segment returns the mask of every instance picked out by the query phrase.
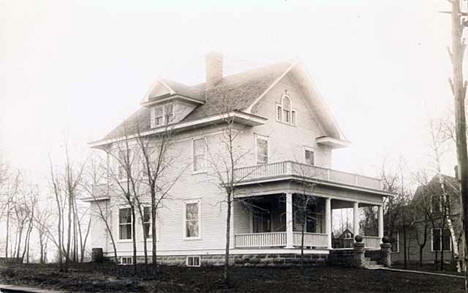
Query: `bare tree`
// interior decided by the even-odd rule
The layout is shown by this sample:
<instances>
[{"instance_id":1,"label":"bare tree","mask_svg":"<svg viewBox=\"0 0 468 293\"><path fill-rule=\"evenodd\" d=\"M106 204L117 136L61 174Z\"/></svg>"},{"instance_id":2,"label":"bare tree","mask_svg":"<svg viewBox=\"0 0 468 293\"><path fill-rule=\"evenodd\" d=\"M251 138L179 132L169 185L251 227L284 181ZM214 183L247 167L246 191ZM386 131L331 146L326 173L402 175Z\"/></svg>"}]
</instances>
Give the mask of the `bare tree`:
<instances>
[{"instance_id":1,"label":"bare tree","mask_svg":"<svg viewBox=\"0 0 468 293\"><path fill-rule=\"evenodd\" d=\"M47 257L48 235L49 231L53 228L51 226L53 219L53 215L51 210L47 207L37 207L36 205L36 210L34 218L34 226L37 230L39 239L40 259L40 263L42 264L47 262Z\"/></svg>"},{"instance_id":2,"label":"bare tree","mask_svg":"<svg viewBox=\"0 0 468 293\"><path fill-rule=\"evenodd\" d=\"M408 186L409 185L405 178L406 176L406 161L401 157L394 168L385 160L381 170L381 177L383 181L384 190L385 190L394 194L384 199L384 222L387 226L386 231L390 239L395 239L394 234L403 231L404 261L405 268L407 267L408 257L408 243L407 238L409 230L413 227L415 220L414 216L408 207L411 197L411 191Z\"/></svg>"},{"instance_id":3,"label":"bare tree","mask_svg":"<svg viewBox=\"0 0 468 293\"><path fill-rule=\"evenodd\" d=\"M463 73L464 55L466 47L466 43L463 34L465 28L467 23L467 10L461 12L461 5L460 0L452 0L448 2L451 4L451 17L452 29L451 33L452 41L451 48L448 50L453 71L452 76L449 81L454 99L456 144L458 164L458 173L460 181L460 188L462 211L462 219L464 234L464 261L466 269L466 263L468 236L468 157L466 131L466 119L465 102L467 82L464 78ZM465 268L465 292L468 292L468 282Z\"/></svg>"},{"instance_id":4,"label":"bare tree","mask_svg":"<svg viewBox=\"0 0 468 293\"><path fill-rule=\"evenodd\" d=\"M138 154L136 154L136 150L133 139L128 135L128 125L125 123L123 130L123 139L104 149L109 157L113 158L115 168L109 168L111 181L118 187L117 192L130 208L130 215L123 215L127 218L130 217L131 221L131 232L133 248L133 261L134 273L137 274L137 257L136 234L136 214L141 204L140 196L141 194L140 186L142 173L138 165ZM147 261L147 251L145 251L145 261Z\"/></svg>"},{"instance_id":5,"label":"bare tree","mask_svg":"<svg viewBox=\"0 0 468 293\"><path fill-rule=\"evenodd\" d=\"M442 175L441 166L441 160L447 151L447 142L449 138L446 134L444 123L438 122L431 120L430 123L431 149L434 168L439 182L441 194L440 195L442 211L442 232L446 224L450 232L453 245L453 251L455 258L457 261L457 271L460 272L463 266L459 260L459 253L457 237L452 220L450 209L449 196L447 190L445 177ZM441 256L441 270L443 270L444 254L442 251Z\"/></svg>"},{"instance_id":6,"label":"bare tree","mask_svg":"<svg viewBox=\"0 0 468 293\"><path fill-rule=\"evenodd\" d=\"M255 167L245 172L236 172L236 169L241 167L247 155L251 154L253 150L244 148L238 141L241 136L247 130L246 126L240 124L236 117L237 101L224 95L221 89L214 89L212 95L217 96L220 100L218 111L223 118L219 125L221 133L218 140L209 143L205 139L205 144L207 151L207 162L217 185L224 194L224 198L222 202L226 205L226 219L224 268L223 275L225 284L229 284L230 280L229 262L230 254L230 249L232 206L234 201L240 201L235 196L236 190L236 186L247 178L255 169ZM257 167L261 167L260 163Z\"/></svg>"},{"instance_id":7,"label":"bare tree","mask_svg":"<svg viewBox=\"0 0 468 293\"><path fill-rule=\"evenodd\" d=\"M150 199L151 225L152 261L153 265L157 266L157 230L157 212L161 205L168 197L173 186L178 180L185 170L187 166L182 166L182 169L178 170L171 176L168 175L171 166L175 165L176 157L169 154L172 142L172 133L170 125L172 117L168 114L164 119L166 125L161 129L160 133L148 137L141 135L139 124L137 126L137 132L136 139L141 159L141 163L143 174L143 180L149 192ZM143 232L145 248L146 251L146 238L149 234L149 231L146 231L147 227L143 222ZM140 216L143 220L146 216L144 212L145 206L139 205ZM166 177L170 177L170 181L165 181Z\"/></svg>"},{"instance_id":8,"label":"bare tree","mask_svg":"<svg viewBox=\"0 0 468 293\"><path fill-rule=\"evenodd\" d=\"M118 257L115 238L112 228L111 227L109 211L113 209L110 205L114 201L108 200L103 200L100 198L103 191L101 187L105 186L104 191L105 195L109 196L109 184L107 176L107 166L100 161L98 157L94 157L88 161L88 166L86 174L86 178L82 184L84 192L90 197L92 198L96 208L96 210L92 210L93 215L99 218L104 223L107 232L110 238L113 249L115 263L118 263Z\"/></svg>"}]
</instances>

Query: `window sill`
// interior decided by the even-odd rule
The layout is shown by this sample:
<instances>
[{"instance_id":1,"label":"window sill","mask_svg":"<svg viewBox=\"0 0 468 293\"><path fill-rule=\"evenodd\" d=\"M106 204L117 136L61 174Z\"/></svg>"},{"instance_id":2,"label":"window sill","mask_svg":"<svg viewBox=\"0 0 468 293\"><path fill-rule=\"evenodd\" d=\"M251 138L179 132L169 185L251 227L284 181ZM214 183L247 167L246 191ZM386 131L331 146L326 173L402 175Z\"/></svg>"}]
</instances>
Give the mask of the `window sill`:
<instances>
[{"instance_id":1,"label":"window sill","mask_svg":"<svg viewBox=\"0 0 468 293\"><path fill-rule=\"evenodd\" d=\"M298 125L296 124L290 123L282 121L277 119L276 122L278 122L278 123L293 127L295 127Z\"/></svg>"},{"instance_id":2,"label":"window sill","mask_svg":"<svg viewBox=\"0 0 468 293\"><path fill-rule=\"evenodd\" d=\"M115 242L119 243L129 243L133 242L133 239L120 239Z\"/></svg>"},{"instance_id":3,"label":"window sill","mask_svg":"<svg viewBox=\"0 0 468 293\"><path fill-rule=\"evenodd\" d=\"M193 170L192 175L202 174L206 174L208 172L206 170L203 170L199 171L194 171Z\"/></svg>"},{"instance_id":4,"label":"window sill","mask_svg":"<svg viewBox=\"0 0 468 293\"><path fill-rule=\"evenodd\" d=\"M202 240L202 238L200 237L184 237L183 240L186 241L195 241Z\"/></svg>"}]
</instances>

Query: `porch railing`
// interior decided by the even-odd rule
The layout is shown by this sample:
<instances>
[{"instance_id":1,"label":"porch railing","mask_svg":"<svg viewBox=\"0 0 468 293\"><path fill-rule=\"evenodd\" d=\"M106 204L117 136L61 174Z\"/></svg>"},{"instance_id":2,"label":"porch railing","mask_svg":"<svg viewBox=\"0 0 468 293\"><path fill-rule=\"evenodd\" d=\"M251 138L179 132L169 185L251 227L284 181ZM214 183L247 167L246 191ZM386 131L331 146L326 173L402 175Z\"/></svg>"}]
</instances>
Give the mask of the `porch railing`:
<instances>
[{"instance_id":1,"label":"porch railing","mask_svg":"<svg viewBox=\"0 0 468 293\"><path fill-rule=\"evenodd\" d=\"M309 165L291 161L284 161L260 165L245 167L235 169L234 177L237 182L285 176L295 176L303 178L313 178L326 181L362 187L378 190L382 190L381 180L376 178L364 176L352 173L345 172Z\"/></svg>"},{"instance_id":2,"label":"porch railing","mask_svg":"<svg viewBox=\"0 0 468 293\"><path fill-rule=\"evenodd\" d=\"M325 233L311 233L307 232L305 233L304 234L304 246L315 247L327 247L328 243L327 234ZM301 232L294 232L293 235L293 242L294 246L301 246L302 234Z\"/></svg>"},{"instance_id":3,"label":"porch railing","mask_svg":"<svg viewBox=\"0 0 468 293\"><path fill-rule=\"evenodd\" d=\"M365 248L380 248L380 244L381 240L380 237L376 236L363 236L363 242L365 246Z\"/></svg>"},{"instance_id":4,"label":"porch railing","mask_svg":"<svg viewBox=\"0 0 468 293\"><path fill-rule=\"evenodd\" d=\"M249 233L239 234L235 235L235 246L239 248L267 247L279 247L286 246L286 232L270 232L266 233Z\"/></svg>"}]
</instances>

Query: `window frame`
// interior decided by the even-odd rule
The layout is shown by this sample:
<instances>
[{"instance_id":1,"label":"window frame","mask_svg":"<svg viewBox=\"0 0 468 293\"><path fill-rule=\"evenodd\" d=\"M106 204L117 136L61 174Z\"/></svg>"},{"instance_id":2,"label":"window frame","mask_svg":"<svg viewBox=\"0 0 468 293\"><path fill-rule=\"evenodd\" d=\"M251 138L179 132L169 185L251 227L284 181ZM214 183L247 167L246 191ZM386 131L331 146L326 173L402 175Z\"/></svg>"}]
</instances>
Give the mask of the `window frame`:
<instances>
[{"instance_id":1,"label":"window frame","mask_svg":"<svg viewBox=\"0 0 468 293\"><path fill-rule=\"evenodd\" d=\"M315 149L307 146L305 146L303 147L304 153L304 163L309 166L316 166L316 154ZM306 159L306 152L311 152L313 156L313 164L309 164Z\"/></svg>"},{"instance_id":2,"label":"window frame","mask_svg":"<svg viewBox=\"0 0 468 293\"><path fill-rule=\"evenodd\" d=\"M280 103L276 103L276 111L275 115L276 117L276 121L292 126L296 126L297 122L297 112L295 108L293 107L292 98L286 93L281 96ZM284 101L286 97L289 101L289 109L285 109L284 102ZM288 121L286 121L285 117L288 117Z\"/></svg>"},{"instance_id":3,"label":"window frame","mask_svg":"<svg viewBox=\"0 0 468 293\"><path fill-rule=\"evenodd\" d=\"M133 257L124 256L120 256L122 257L119 257L119 265L132 265L133 263Z\"/></svg>"},{"instance_id":4,"label":"window frame","mask_svg":"<svg viewBox=\"0 0 468 293\"><path fill-rule=\"evenodd\" d=\"M152 107L151 106L150 119L150 128L156 128L161 126L168 125L174 121L175 117L174 106L175 108L175 103L171 102L163 104L158 104ZM167 112L168 106L171 106L172 113L170 115L170 120ZM160 110L161 115L156 117L156 113L157 109ZM156 123L157 119L161 118L160 123Z\"/></svg>"},{"instance_id":5,"label":"window frame","mask_svg":"<svg viewBox=\"0 0 468 293\"><path fill-rule=\"evenodd\" d=\"M119 207L117 215L118 217L118 241L120 242L124 242L133 241L133 237L134 237L132 228L133 220L134 220L131 211L131 207L127 206L121 206L123 207ZM130 222L128 223L123 223L123 225L120 221L120 211L126 209L128 209L130 212ZM120 231L122 225L128 226L129 224L130 228L130 238L128 238L122 239L121 236L121 229Z\"/></svg>"},{"instance_id":6,"label":"window frame","mask_svg":"<svg viewBox=\"0 0 468 293\"><path fill-rule=\"evenodd\" d=\"M256 164L257 166L266 165L269 163L269 137L267 136L262 135L258 134L255 134L254 138L255 140L255 158ZM266 156L266 162L264 163L259 163L258 158L259 150L258 143L258 139L262 139L266 141L267 145Z\"/></svg>"},{"instance_id":7,"label":"window frame","mask_svg":"<svg viewBox=\"0 0 468 293\"><path fill-rule=\"evenodd\" d=\"M152 227L151 210L151 206L147 205L146 205L144 206L143 207L143 217L141 220L143 225L148 225L148 235L146 238L146 240L151 240L153 236L151 233L152 233ZM149 211L149 217L148 221L144 221L145 211L147 208ZM145 240L144 235L143 236L143 240Z\"/></svg>"},{"instance_id":8,"label":"window frame","mask_svg":"<svg viewBox=\"0 0 468 293\"><path fill-rule=\"evenodd\" d=\"M208 150L207 141L206 137L199 137L197 138L192 138L192 172L195 174L201 173L205 173L207 169L207 154ZM195 155L196 157L195 150L195 141L199 141L197 140L203 140L204 149L203 158L203 165L201 169L197 170L195 168Z\"/></svg>"},{"instance_id":9,"label":"window frame","mask_svg":"<svg viewBox=\"0 0 468 293\"><path fill-rule=\"evenodd\" d=\"M193 255L191 256L186 256L186 266L189 267L201 267L201 256L197 255ZM192 264L194 259L198 259L198 265L193 265L195 264L190 265L189 263L189 259L192 258Z\"/></svg>"},{"instance_id":10,"label":"window frame","mask_svg":"<svg viewBox=\"0 0 468 293\"><path fill-rule=\"evenodd\" d=\"M174 111L174 103L167 103L163 105L163 122L166 126L167 125L173 122L175 116ZM171 109L171 111L170 115L166 112L169 105Z\"/></svg>"},{"instance_id":11,"label":"window frame","mask_svg":"<svg viewBox=\"0 0 468 293\"><path fill-rule=\"evenodd\" d=\"M451 252L453 248L452 247L452 242L450 234L449 235L449 240L450 238L449 245L449 249L443 249L443 236L444 238L443 231L445 230L450 232L450 230L449 229L435 228L431 228L431 252ZM440 231L439 245L440 249L438 250L434 250L434 235L433 231L435 230L439 230Z\"/></svg>"},{"instance_id":12,"label":"window frame","mask_svg":"<svg viewBox=\"0 0 468 293\"><path fill-rule=\"evenodd\" d=\"M183 239L186 240L200 240L202 239L201 234L202 234L201 223L201 199L195 199L191 200L185 200L183 206L183 232ZM197 204L198 206L198 236L188 237L187 236L187 230L186 232L187 226L187 220L186 216L187 210L187 205L190 204Z\"/></svg>"}]
</instances>

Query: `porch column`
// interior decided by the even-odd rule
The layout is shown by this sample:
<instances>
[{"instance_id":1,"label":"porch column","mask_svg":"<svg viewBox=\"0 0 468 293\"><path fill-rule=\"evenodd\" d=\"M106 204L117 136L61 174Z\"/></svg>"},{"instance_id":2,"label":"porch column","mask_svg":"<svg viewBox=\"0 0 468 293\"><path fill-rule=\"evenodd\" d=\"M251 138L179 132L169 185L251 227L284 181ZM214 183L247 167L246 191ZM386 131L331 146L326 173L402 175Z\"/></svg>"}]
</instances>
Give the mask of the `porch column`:
<instances>
[{"instance_id":1,"label":"porch column","mask_svg":"<svg viewBox=\"0 0 468 293\"><path fill-rule=\"evenodd\" d=\"M293 210L292 193L286 193L286 244L286 248L293 248Z\"/></svg>"},{"instance_id":2,"label":"porch column","mask_svg":"<svg viewBox=\"0 0 468 293\"><path fill-rule=\"evenodd\" d=\"M353 207L353 232L354 236L359 235L359 223L358 202L354 202Z\"/></svg>"},{"instance_id":3,"label":"porch column","mask_svg":"<svg viewBox=\"0 0 468 293\"><path fill-rule=\"evenodd\" d=\"M378 236L380 240L381 243L384 236L384 220L383 207L384 206L380 205L378 207Z\"/></svg>"},{"instance_id":4,"label":"porch column","mask_svg":"<svg viewBox=\"0 0 468 293\"><path fill-rule=\"evenodd\" d=\"M330 198L326 198L325 201L325 231L327 234L327 248L331 249L332 247L332 237L331 233L332 229L331 216L331 200Z\"/></svg>"}]
</instances>

